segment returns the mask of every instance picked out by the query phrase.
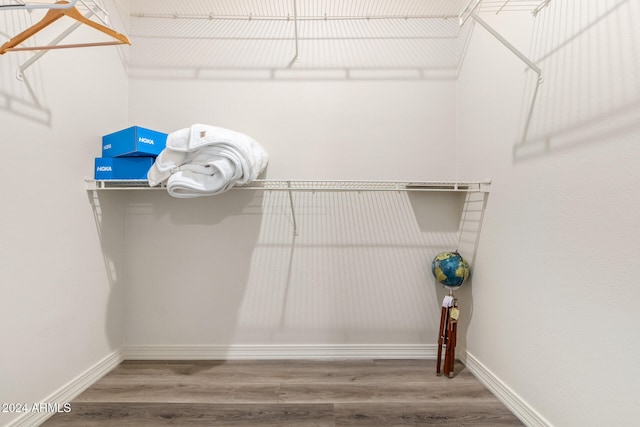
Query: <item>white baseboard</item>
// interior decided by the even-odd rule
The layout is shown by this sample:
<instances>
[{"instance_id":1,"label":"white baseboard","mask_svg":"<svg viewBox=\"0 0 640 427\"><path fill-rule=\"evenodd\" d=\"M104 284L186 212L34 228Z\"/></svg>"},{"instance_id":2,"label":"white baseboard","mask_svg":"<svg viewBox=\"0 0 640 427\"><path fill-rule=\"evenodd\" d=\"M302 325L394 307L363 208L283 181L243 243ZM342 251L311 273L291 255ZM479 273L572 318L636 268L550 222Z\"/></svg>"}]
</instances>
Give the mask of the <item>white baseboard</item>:
<instances>
[{"instance_id":1,"label":"white baseboard","mask_svg":"<svg viewBox=\"0 0 640 427\"><path fill-rule=\"evenodd\" d=\"M299 359L436 359L438 345L432 344L409 345L230 345L226 346L212 345L139 346L127 346L111 354L43 400L43 402L62 405L69 402L124 360L244 360ZM529 405L469 352L460 351L460 358L470 372L500 400L528 427L553 427L550 423ZM25 427L38 426L53 414L42 412L30 412L9 423L6 427Z\"/></svg>"},{"instance_id":2,"label":"white baseboard","mask_svg":"<svg viewBox=\"0 0 640 427\"><path fill-rule=\"evenodd\" d=\"M216 345L126 346L123 351L124 360L235 360L302 359L436 359L437 345L425 344L418 345L232 345L224 346Z\"/></svg>"},{"instance_id":3,"label":"white baseboard","mask_svg":"<svg viewBox=\"0 0 640 427\"><path fill-rule=\"evenodd\" d=\"M121 350L117 350L100 361L83 373L41 401L62 408L64 404L68 403L107 373L121 363L123 359ZM45 412L29 412L9 423L6 427L31 427L39 425L54 414L53 413L44 411Z\"/></svg>"},{"instance_id":4,"label":"white baseboard","mask_svg":"<svg viewBox=\"0 0 640 427\"><path fill-rule=\"evenodd\" d=\"M468 370L496 396L500 400L528 427L553 427L550 423L528 404L484 365L480 362L469 352L465 352L463 362Z\"/></svg>"}]
</instances>

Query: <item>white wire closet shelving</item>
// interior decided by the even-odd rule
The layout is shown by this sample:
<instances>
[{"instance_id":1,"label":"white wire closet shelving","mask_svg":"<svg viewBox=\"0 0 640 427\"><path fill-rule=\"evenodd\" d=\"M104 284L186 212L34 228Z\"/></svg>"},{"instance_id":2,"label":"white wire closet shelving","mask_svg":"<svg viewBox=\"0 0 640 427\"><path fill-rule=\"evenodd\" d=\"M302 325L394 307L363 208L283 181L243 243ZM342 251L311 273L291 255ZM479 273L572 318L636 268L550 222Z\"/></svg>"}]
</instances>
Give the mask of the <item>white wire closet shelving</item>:
<instances>
[{"instance_id":1,"label":"white wire closet shelving","mask_svg":"<svg viewBox=\"0 0 640 427\"><path fill-rule=\"evenodd\" d=\"M457 18L468 0L407 0L390 2L370 0L204 0L177 2L173 0L131 0L129 8L130 16L140 18L193 19L283 20L296 18L300 20L403 19L436 18ZM537 13L552 0L482 0L479 11L497 13L511 11Z\"/></svg>"},{"instance_id":2,"label":"white wire closet shelving","mask_svg":"<svg viewBox=\"0 0 640 427\"><path fill-rule=\"evenodd\" d=\"M387 72L390 76L419 79L455 79L461 63L467 34L459 24L460 15L468 8L468 0L408 0L389 2L373 0L202 0L179 2L169 0L132 0L128 6L130 36L133 41L131 71L135 77L199 78L204 79L228 78L228 71L237 72L236 77L262 79L290 78L292 72L302 75L306 72L327 71L318 78L372 78L371 70ZM486 0L475 2L474 13L524 12L536 13L551 0Z\"/></svg>"},{"instance_id":3,"label":"white wire closet shelving","mask_svg":"<svg viewBox=\"0 0 640 427\"><path fill-rule=\"evenodd\" d=\"M405 191L409 192L418 191L426 192L431 191L476 193L488 193L491 182L490 180L474 181L387 181L365 180L299 180L273 179L258 179L244 185L235 186L231 189L244 189L274 191L303 191L318 192L325 191L330 192L353 191ZM101 180L85 179L87 190L91 191L112 190L167 190L164 185L150 187L147 180Z\"/></svg>"},{"instance_id":4,"label":"white wire closet shelving","mask_svg":"<svg viewBox=\"0 0 640 427\"><path fill-rule=\"evenodd\" d=\"M388 181L354 180L284 180L258 179L244 185L232 187L229 191L245 189L272 192L288 192L288 203L292 221L292 231L294 236L298 236L298 222L293 193L325 193L402 192L408 193L415 192L446 192L452 194L459 194L465 198L463 223L470 222L466 220L467 212L475 211L479 216L477 225L481 224L489 192L491 180L475 181ZM100 191L132 190L147 191L167 190L165 185L150 187L147 180L99 180L85 179L88 191L94 194L94 199ZM460 245L462 235L467 231L462 226L458 240ZM477 237L474 241L477 247ZM479 234L479 227L475 234Z\"/></svg>"},{"instance_id":5,"label":"white wire closet shelving","mask_svg":"<svg viewBox=\"0 0 640 427\"><path fill-rule=\"evenodd\" d=\"M98 0L73 0L69 2L106 23L109 15L124 18L126 31L132 45L127 51L130 76L145 78L218 79L279 79L297 78L328 79L369 79L382 77L408 79L456 79L461 64L469 31L459 26L459 18L468 8L469 0L403 0L394 2L375 0L194 0L179 2L172 0L108 0L107 8ZM529 12L535 15L552 0L473 0L475 13ZM0 10L15 13L64 6L51 2L20 0L0 0ZM19 69L18 78L41 55L39 54ZM50 43L57 44L74 29L68 29Z\"/></svg>"},{"instance_id":6,"label":"white wire closet shelving","mask_svg":"<svg viewBox=\"0 0 640 427\"><path fill-rule=\"evenodd\" d=\"M543 9L546 7L551 0L483 0L480 6L480 12L494 13L509 12L529 12L535 16Z\"/></svg>"}]
</instances>

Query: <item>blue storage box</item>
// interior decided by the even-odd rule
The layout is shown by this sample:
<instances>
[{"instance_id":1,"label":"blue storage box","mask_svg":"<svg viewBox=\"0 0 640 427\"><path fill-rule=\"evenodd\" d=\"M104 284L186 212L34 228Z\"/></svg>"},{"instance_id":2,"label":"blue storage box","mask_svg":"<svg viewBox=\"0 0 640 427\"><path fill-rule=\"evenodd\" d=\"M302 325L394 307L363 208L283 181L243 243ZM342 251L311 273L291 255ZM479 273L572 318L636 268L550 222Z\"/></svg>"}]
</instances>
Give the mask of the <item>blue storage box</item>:
<instances>
[{"instance_id":1,"label":"blue storage box","mask_svg":"<svg viewBox=\"0 0 640 427\"><path fill-rule=\"evenodd\" d=\"M119 158L105 157L95 158L95 165L94 174L95 180L147 180L147 174L149 170L154 164L155 158L151 157L123 157Z\"/></svg>"},{"instance_id":2,"label":"blue storage box","mask_svg":"<svg viewBox=\"0 0 640 427\"><path fill-rule=\"evenodd\" d=\"M137 156L156 157L164 149L166 144L167 134L133 125L132 127L102 136L102 157L132 157Z\"/></svg>"}]
</instances>

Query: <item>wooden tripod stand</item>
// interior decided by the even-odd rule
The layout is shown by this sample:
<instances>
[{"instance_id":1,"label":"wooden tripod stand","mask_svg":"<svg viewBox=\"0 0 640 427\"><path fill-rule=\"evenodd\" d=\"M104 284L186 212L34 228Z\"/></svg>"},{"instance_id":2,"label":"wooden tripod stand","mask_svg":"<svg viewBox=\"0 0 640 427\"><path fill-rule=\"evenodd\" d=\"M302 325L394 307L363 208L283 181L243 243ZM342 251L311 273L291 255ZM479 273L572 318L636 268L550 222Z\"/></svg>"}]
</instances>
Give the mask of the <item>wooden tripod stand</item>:
<instances>
[{"instance_id":1,"label":"wooden tripod stand","mask_svg":"<svg viewBox=\"0 0 640 427\"><path fill-rule=\"evenodd\" d=\"M452 290L450 290L449 294L443 299L441 311L441 320L439 330L437 362L437 376L444 374L450 378L454 377L455 348L457 337L457 322L459 317L458 300L454 298ZM445 347L444 366L442 368L442 353L443 346Z\"/></svg>"}]
</instances>

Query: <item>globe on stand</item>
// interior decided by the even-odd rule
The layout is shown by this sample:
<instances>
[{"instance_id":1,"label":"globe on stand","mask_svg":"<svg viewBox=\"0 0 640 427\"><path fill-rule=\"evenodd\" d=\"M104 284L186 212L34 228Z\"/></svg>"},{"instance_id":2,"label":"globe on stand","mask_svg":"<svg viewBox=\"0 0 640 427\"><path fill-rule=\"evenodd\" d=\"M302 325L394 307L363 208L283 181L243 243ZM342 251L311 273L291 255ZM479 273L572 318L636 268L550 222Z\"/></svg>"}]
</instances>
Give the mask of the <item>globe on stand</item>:
<instances>
[{"instance_id":1,"label":"globe on stand","mask_svg":"<svg viewBox=\"0 0 640 427\"><path fill-rule=\"evenodd\" d=\"M437 282L449 288L456 288L461 286L469 276L470 272L470 268L468 264L456 250L452 252L443 252L437 255L432 262L431 270Z\"/></svg>"}]
</instances>

